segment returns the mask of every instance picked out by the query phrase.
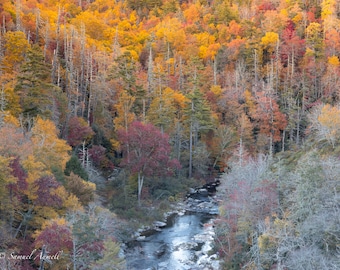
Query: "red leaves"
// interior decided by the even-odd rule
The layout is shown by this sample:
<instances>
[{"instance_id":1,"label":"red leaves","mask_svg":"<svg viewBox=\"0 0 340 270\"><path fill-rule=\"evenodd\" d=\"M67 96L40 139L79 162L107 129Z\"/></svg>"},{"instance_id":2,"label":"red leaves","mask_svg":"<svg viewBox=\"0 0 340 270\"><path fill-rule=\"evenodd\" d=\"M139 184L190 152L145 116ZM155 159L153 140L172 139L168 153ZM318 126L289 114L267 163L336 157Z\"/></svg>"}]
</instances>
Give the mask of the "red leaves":
<instances>
[{"instance_id":1,"label":"red leaves","mask_svg":"<svg viewBox=\"0 0 340 270\"><path fill-rule=\"evenodd\" d=\"M72 250L72 235L70 229L65 225L61 225L56 222L53 222L53 223L44 229L38 236L35 241L35 246L37 247L41 247L45 245L47 250L50 254L54 254L57 252L62 250L62 251L66 252L66 250Z\"/></svg>"},{"instance_id":2,"label":"red leaves","mask_svg":"<svg viewBox=\"0 0 340 270\"><path fill-rule=\"evenodd\" d=\"M36 190L35 194L37 197L35 201L38 205L42 206L46 206L59 207L62 205L62 200L56 193L55 195L56 190L60 185L55 179L53 176L43 176L35 181L34 183L34 187Z\"/></svg>"},{"instance_id":3,"label":"red leaves","mask_svg":"<svg viewBox=\"0 0 340 270\"><path fill-rule=\"evenodd\" d=\"M20 197L21 194L22 196L22 192L27 189L28 185L27 180L26 182L27 174L22 167L19 161L19 156L11 161L10 166L12 170L12 175L17 178L17 179L16 183L12 183L8 185L8 188L16 195Z\"/></svg>"},{"instance_id":4,"label":"red leaves","mask_svg":"<svg viewBox=\"0 0 340 270\"><path fill-rule=\"evenodd\" d=\"M100 165L105 158L105 148L103 146L97 145L95 145L87 151L89 151L89 154L95 166L100 166Z\"/></svg>"},{"instance_id":5,"label":"red leaves","mask_svg":"<svg viewBox=\"0 0 340 270\"><path fill-rule=\"evenodd\" d=\"M140 122L133 122L130 126L127 132L121 130L117 133L122 144L124 152L124 157L121 165L130 168L131 172L135 173L140 172L145 176L158 175L166 175L171 173L173 168L179 167L178 160L170 160L170 148L168 135L163 133L151 124L144 124Z\"/></svg>"},{"instance_id":6,"label":"red leaves","mask_svg":"<svg viewBox=\"0 0 340 270\"><path fill-rule=\"evenodd\" d=\"M69 129L68 133L67 140L70 145L74 147L80 145L82 142L87 140L92 137L94 133L92 129L88 125L85 121L84 119L77 117L72 117L69 121Z\"/></svg>"}]
</instances>

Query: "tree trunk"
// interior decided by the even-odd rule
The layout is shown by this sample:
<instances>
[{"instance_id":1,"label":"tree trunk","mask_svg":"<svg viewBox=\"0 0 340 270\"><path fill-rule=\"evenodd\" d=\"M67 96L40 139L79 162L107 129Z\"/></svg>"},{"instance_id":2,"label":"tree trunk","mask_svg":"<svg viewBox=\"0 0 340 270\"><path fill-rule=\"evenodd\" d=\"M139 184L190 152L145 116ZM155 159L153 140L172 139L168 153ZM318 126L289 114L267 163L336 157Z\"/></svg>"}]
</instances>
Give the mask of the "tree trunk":
<instances>
[{"instance_id":1,"label":"tree trunk","mask_svg":"<svg viewBox=\"0 0 340 270\"><path fill-rule=\"evenodd\" d=\"M74 238L76 237L74 235L72 240L73 248L73 270L77 270L76 265L76 242Z\"/></svg>"},{"instance_id":2,"label":"tree trunk","mask_svg":"<svg viewBox=\"0 0 340 270\"><path fill-rule=\"evenodd\" d=\"M144 177L141 172L138 172L138 206L141 206L141 195L143 186L144 178Z\"/></svg>"},{"instance_id":3,"label":"tree trunk","mask_svg":"<svg viewBox=\"0 0 340 270\"><path fill-rule=\"evenodd\" d=\"M216 58L213 62L213 81L214 85L217 85L217 63Z\"/></svg>"},{"instance_id":4,"label":"tree trunk","mask_svg":"<svg viewBox=\"0 0 340 270\"><path fill-rule=\"evenodd\" d=\"M191 178L192 176L192 162L193 150L192 152L193 148L193 123L191 120L190 124L190 128L189 141L189 172L188 177ZM193 101L191 104L192 104L192 110L193 112L194 106Z\"/></svg>"},{"instance_id":5,"label":"tree trunk","mask_svg":"<svg viewBox=\"0 0 340 270\"><path fill-rule=\"evenodd\" d=\"M240 138L239 154L239 166L242 166L243 160L243 144L242 135Z\"/></svg>"}]
</instances>

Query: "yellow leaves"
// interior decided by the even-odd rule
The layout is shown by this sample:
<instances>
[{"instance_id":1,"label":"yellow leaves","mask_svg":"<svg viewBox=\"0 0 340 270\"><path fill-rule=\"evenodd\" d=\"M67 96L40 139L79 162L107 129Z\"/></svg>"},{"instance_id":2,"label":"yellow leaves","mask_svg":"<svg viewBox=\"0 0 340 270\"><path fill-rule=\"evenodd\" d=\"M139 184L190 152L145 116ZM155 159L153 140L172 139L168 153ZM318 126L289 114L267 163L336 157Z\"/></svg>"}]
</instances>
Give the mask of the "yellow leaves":
<instances>
[{"instance_id":1,"label":"yellow leaves","mask_svg":"<svg viewBox=\"0 0 340 270\"><path fill-rule=\"evenodd\" d=\"M321 4L322 9L321 14L321 18L324 19L332 15L336 10L336 0L323 0Z\"/></svg>"},{"instance_id":2,"label":"yellow leaves","mask_svg":"<svg viewBox=\"0 0 340 270\"><path fill-rule=\"evenodd\" d=\"M330 56L332 57L328 57L328 62L330 65L334 67L338 67L340 64L339 58L336 56Z\"/></svg>"},{"instance_id":3,"label":"yellow leaves","mask_svg":"<svg viewBox=\"0 0 340 270\"><path fill-rule=\"evenodd\" d=\"M205 46L200 46L199 49L199 57L203 59L207 58L208 52L208 48Z\"/></svg>"},{"instance_id":4,"label":"yellow leaves","mask_svg":"<svg viewBox=\"0 0 340 270\"><path fill-rule=\"evenodd\" d=\"M120 142L117 140L113 138L111 140L110 138L110 143L112 147L113 150L117 150L117 152L120 148Z\"/></svg>"},{"instance_id":5,"label":"yellow leaves","mask_svg":"<svg viewBox=\"0 0 340 270\"><path fill-rule=\"evenodd\" d=\"M5 53L4 57L2 61L3 69L8 72L12 73L12 72L17 70L20 63L21 64L24 60L25 52L29 49L30 45L26 38L25 34L23 32L19 31L13 32L11 31L7 31L4 36L5 42Z\"/></svg>"},{"instance_id":6,"label":"yellow leaves","mask_svg":"<svg viewBox=\"0 0 340 270\"><path fill-rule=\"evenodd\" d=\"M129 19L131 24L136 24L137 20L137 16L136 11L132 11L134 12L131 12L130 17Z\"/></svg>"},{"instance_id":7,"label":"yellow leaves","mask_svg":"<svg viewBox=\"0 0 340 270\"><path fill-rule=\"evenodd\" d=\"M17 128L21 127L20 126L20 124L18 120L18 119L9 113L6 113L4 117L4 122L10 125L12 125Z\"/></svg>"},{"instance_id":8,"label":"yellow leaves","mask_svg":"<svg viewBox=\"0 0 340 270\"><path fill-rule=\"evenodd\" d=\"M13 183L15 182L15 178L10 174L9 164L10 162L10 158L6 158L0 155L0 198L2 202L4 197L5 199L6 197L6 187L9 183Z\"/></svg>"},{"instance_id":9,"label":"yellow leaves","mask_svg":"<svg viewBox=\"0 0 340 270\"><path fill-rule=\"evenodd\" d=\"M303 17L302 13L298 13L297 15L292 18L292 21L297 25L302 21Z\"/></svg>"},{"instance_id":10,"label":"yellow leaves","mask_svg":"<svg viewBox=\"0 0 340 270\"><path fill-rule=\"evenodd\" d=\"M128 51L130 52L131 58L132 58L136 61L138 61L139 57L139 53L134 49L131 47L127 47ZM136 49L138 49L137 47Z\"/></svg>"},{"instance_id":11,"label":"yellow leaves","mask_svg":"<svg viewBox=\"0 0 340 270\"><path fill-rule=\"evenodd\" d=\"M42 147L45 145L49 145L53 144L56 137L57 130L53 122L49 120L44 120L39 117L40 118L37 118L36 122L32 130L32 140L34 144L40 147Z\"/></svg>"},{"instance_id":12,"label":"yellow leaves","mask_svg":"<svg viewBox=\"0 0 340 270\"><path fill-rule=\"evenodd\" d=\"M29 187L25 192L25 193L31 201L37 199L37 188L34 188L34 182L42 176L48 174L45 171L44 165L40 162L35 160L35 158L33 155L29 155L22 163L23 168L24 168L27 173L27 177L26 181L27 181Z\"/></svg>"},{"instance_id":13,"label":"yellow leaves","mask_svg":"<svg viewBox=\"0 0 340 270\"><path fill-rule=\"evenodd\" d=\"M254 99L251 92L249 90L245 90L244 95L245 101L245 105L248 110L251 113L249 114L253 114L255 112L256 106Z\"/></svg>"},{"instance_id":14,"label":"yellow leaves","mask_svg":"<svg viewBox=\"0 0 340 270\"><path fill-rule=\"evenodd\" d=\"M131 30L132 26L131 25L128 21L124 20L120 22L118 26L120 30L127 31Z\"/></svg>"},{"instance_id":15,"label":"yellow leaves","mask_svg":"<svg viewBox=\"0 0 340 270\"><path fill-rule=\"evenodd\" d=\"M44 221L41 227L42 230L52 225L53 224L55 224L61 226L66 226L67 224L67 220L66 222L65 218L55 218L57 219L52 219ZM39 234L40 233L36 232L35 235Z\"/></svg>"},{"instance_id":16,"label":"yellow leaves","mask_svg":"<svg viewBox=\"0 0 340 270\"><path fill-rule=\"evenodd\" d=\"M51 120L44 120L38 117L32 130L32 141L34 145L34 154L38 160L42 162L46 167L46 169L51 169L52 166L60 166L63 171L69 158L68 152L72 149L65 141L58 138L58 134L57 129L54 124Z\"/></svg>"},{"instance_id":17,"label":"yellow leaves","mask_svg":"<svg viewBox=\"0 0 340 270\"><path fill-rule=\"evenodd\" d=\"M320 36L322 31L322 28L320 24L316 22L311 22L306 29L307 40L315 41L316 38L317 40Z\"/></svg>"},{"instance_id":18,"label":"yellow leaves","mask_svg":"<svg viewBox=\"0 0 340 270\"><path fill-rule=\"evenodd\" d=\"M72 19L72 24L76 25L80 30L82 26L83 28L84 26L85 33L90 37L97 40L103 40L104 38L103 32L107 29L107 25L100 19L101 17L97 14L92 14L94 13L87 11L85 11L81 13L73 20Z\"/></svg>"},{"instance_id":19,"label":"yellow leaves","mask_svg":"<svg viewBox=\"0 0 340 270\"><path fill-rule=\"evenodd\" d=\"M280 14L284 16L284 17L288 17L289 15L288 10L286 9L281 9Z\"/></svg>"},{"instance_id":20,"label":"yellow leaves","mask_svg":"<svg viewBox=\"0 0 340 270\"><path fill-rule=\"evenodd\" d=\"M273 32L267 32L264 37L261 38L261 43L266 47L275 47L277 44L279 40L279 35L277 33Z\"/></svg>"},{"instance_id":21,"label":"yellow leaves","mask_svg":"<svg viewBox=\"0 0 340 270\"><path fill-rule=\"evenodd\" d=\"M180 22L177 18L167 18L155 26L155 30L156 28L156 32L155 34L158 39L164 39L168 42L172 44L176 49L176 50L181 51L185 45L186 41L186 35L181 23Z\"/></svg>"},{"instance_id":22,"label":"yellow leaves","mask_svg":"<svg viewBox=\"0 0 340 270\"><path fill-rule=\"evenodd\" d=\"M200 33L193 35L196 37L198 44L205 46L207 46L214 43L215 41L215 37L206 32L202 32L204 33Z\"/></svg>"},{"instance_id":23,"label":"yellow leaves","mask_svg":"<svg viewBox=\"0 0 340 270\"><path fill-rule=\"evenodd\" d=\"M309 57L314 55L315 54L314 50L310 49L311 48L306 48L305 56Z\"/></svg>"},{"instance_id":24,"label":"yellow leaves","mask_svg":"<svg viewBox=\"0 0 340 270\"><path fill-rule=\"evenodd\" d=\"M333 147L333 149L338 142L340 138L340 109L336 107L334 107L328 104L327 104L322 107L320 112L317 118L318 123L316 124L317 126L317 130L322 139L327 139L327 140Z\"/></svg>"},{"instance_id":25,"label":"yellow leaves","mask_svg":"<svg viewBox=\"0 0 340 270\"><path fill-rule=\"evenodd\" d=\"M222 89L220 85L214 85L212 86L211 87L211 92L213 92L216 97L220 97L222 94Z\"/></svg>"},{"instance_id":26,"label":"yellow leaves","mask_svg":"<svg viewBox=\"0 0 340 270\"><path fill-rule=\"evenodd\" d=\"M215 42L216 38L212 35L208 34L210 33L203 32L203 33L196 34L194 35L196 39L198 44L202 46L199 47L199 57L203 59L214 59L220 47L220 44L216 43Z\"/></svg>"},{"instance_id":27,"label":"yellow leaves","mask_svg":"<svg viewBox=\"0 0 340 270\"><path fill-rule=\"evenodd\" d=\"M133 122L135 118L135 114L131 111L135 100L135 97L131 96L127 92L123 91L120 95L118 101L118 102L115 106L118 115L113 121L115 126L115 130L123 129L127 130L129 124Z\"/></svg>"},{"instance_id":28,"label":"yellow leaves","mask_svg":"<svg viewBox=\"0 0 340 270\"><path fill-rule=\"evenodd\" d=\"M276 241L274 237L265 233L258 237L258 243L260 251L261 255L262 254L270 249L275 247L276 245Z\"/></svg>"},{"instance_id":29,"label":"yellow leaves","mask_svg":"<svg viewBox=\"0 0 340 270\"><path fill-rule=\"evenodd\" d=\"M72 173L67 177L66 178L65 188L72 194L76 196L81 204L85 206L89 204L94 198L94 194L96 189L96 185L94 183L83 180L82 178Z\"/></svg>"},{"instance_id":30,"label":"yellow leaves","mask_svg":"<svg viewBox=\"0 0 340 270\"><path fill-rule=\"evenodd\" d=\"M182 93L178 92L174 92L173 95L173 101L176 108L181 109L185 108L187 102L189 101L187 97L185 97Z\"/></svg>"},{"instance_id":31,"label":"yellow leaves","mask_svg":"<svg viewBox=\"0 0 340 270\"><path fill-rule=\"evenodd\" d=\"M67 198L64 200L63 205L65 208L66 209L70 211L83 211L83 206L79 203L79 199L73 194L69 194Z\"/></svg>"},{"instance_id":32,"label":"yellow leaves","mask_svg":"<svg viewBox=\"0 0 340 270\"><path fill-rule=\"evenodd\" d=\"M61 186L57 188L56 192L61 199L62 199L63 205L62 205L65 210L70 211L74 211L83 210L83 207L79 201L79 200L76 195L75 195L71 193L67 192L63 186Z\"/></svg>"},{"instance_id":33,"label":"yellow leaves","mask_svg":"<svg viewBox=\"0 0 340 270\"><path fill-rule=\"evenodd\" d=\"M334 129L339 129L340 127L340 111L339 109L328 104L324 105L318 118L319 122L323 125L329 128Z\"/></svg>"}]
</instances>

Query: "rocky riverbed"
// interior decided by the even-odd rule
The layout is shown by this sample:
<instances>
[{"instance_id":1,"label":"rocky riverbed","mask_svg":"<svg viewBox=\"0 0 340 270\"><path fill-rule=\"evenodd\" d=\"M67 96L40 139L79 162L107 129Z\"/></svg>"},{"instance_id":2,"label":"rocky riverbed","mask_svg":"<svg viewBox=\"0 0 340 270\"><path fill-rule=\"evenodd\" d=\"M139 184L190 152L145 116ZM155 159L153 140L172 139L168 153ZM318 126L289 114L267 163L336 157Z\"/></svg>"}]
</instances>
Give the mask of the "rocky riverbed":
<instances>
[{"instance_id":1,"label":"rocky riverbed","mask_svg":"<svg viewBox=\"0 0 340 270\"><path fill-rule=\"evenodd\" d=\"M135 236L135 240L127 244L125 251L125 256L128 268L132 270L170 269L175 270L189 269L196 270L220 269L219 264L218 255L213 252L213 243L215 234L214 229L214 220L217 216L218 212L218 203L215 195L209 194L206 189L198 189L190 192L185 201L176 205L174 210L166 215L164 220L154 222L153 227L143 228L138 231Z\"/></svg>"}]
</instances>

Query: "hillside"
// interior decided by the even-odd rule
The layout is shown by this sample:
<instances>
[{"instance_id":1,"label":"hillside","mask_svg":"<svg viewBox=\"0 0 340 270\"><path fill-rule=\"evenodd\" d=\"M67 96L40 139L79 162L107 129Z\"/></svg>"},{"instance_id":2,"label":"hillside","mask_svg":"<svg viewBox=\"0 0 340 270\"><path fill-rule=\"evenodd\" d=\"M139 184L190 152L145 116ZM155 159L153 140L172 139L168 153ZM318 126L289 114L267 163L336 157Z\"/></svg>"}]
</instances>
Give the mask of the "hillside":
<instances>
[{"instance_id":1,"label":"hillside","mask_svg":"<svg viewBox=\"0 0 340 270\"><path fill-rule=\"evenodd\" d=\"M64 256L51 265L42 266L41 260L4 260L6 269L60 269L67 265L77 268L105 269L108 260L119 269L124 269L124 262L118 257L119 243L127 239L136 224L147 223L157 219L172 203L182 199L188 187L196 187L213 180L223 172L225 198L221 202L220 234L216 246L228 269L336 269L339 252L339 179L338 159L340 148L340 3L335 0L205 0L198 1L156 0L139 1L97 0L0 0L0 252L29 255L34 248L54 255L63 250Z\"/></svg>"}]
</instances>

